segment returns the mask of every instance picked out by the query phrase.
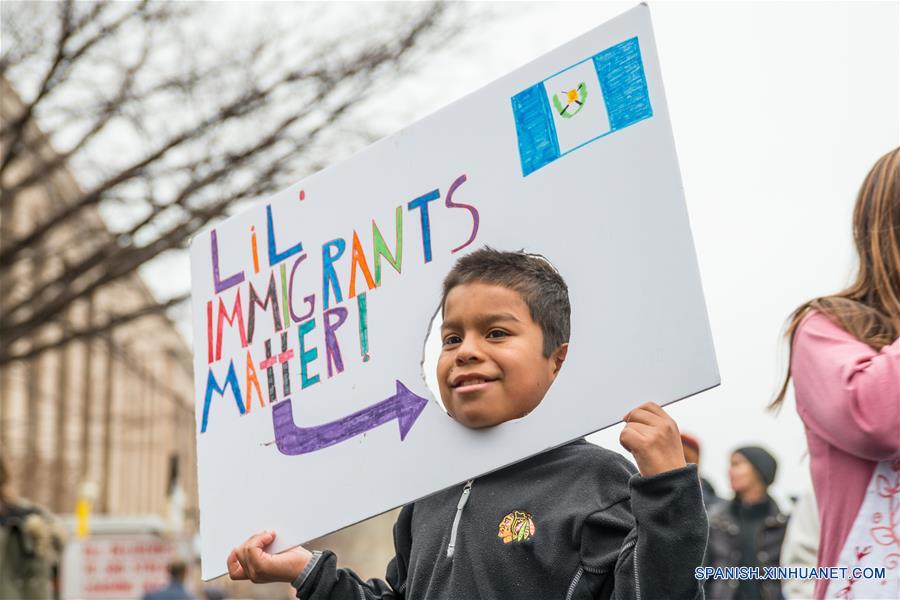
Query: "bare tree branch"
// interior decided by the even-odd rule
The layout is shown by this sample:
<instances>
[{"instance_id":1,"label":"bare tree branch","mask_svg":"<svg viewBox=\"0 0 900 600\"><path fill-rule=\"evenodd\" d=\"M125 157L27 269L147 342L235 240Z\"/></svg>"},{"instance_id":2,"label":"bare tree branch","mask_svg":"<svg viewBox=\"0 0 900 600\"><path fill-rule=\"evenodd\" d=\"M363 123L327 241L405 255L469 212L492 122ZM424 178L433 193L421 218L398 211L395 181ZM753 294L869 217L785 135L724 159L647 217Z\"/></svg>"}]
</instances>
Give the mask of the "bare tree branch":
<instances>
[{"instance_id":1,"label":"bare tree branch","mask_svg":"<svg viewBox=\"0 0 900 600\"><path fill-rule=\"evenodd\" d=\"M0 177L18 153L17 148L38 104L52 92L65 77L71 67L94 46L111 35L130 19L143 13L149 0L143 0L132 10L124 14L118 19L100 28L94 35L70 52L66 48L69 41L78 30L86 24L87 20L80 20L77 24L73 24L73 0L66 0L62 5L61 28L54 59L46 73L37 94L26 106L20 115L9 128L0 134L0 139L13 138L5 147L4 157L0 161ZM95 17L100 13L96 10L91 12Z\"/></svg>"},{"instance_id":2,"label":"bare tree branch","mask_svg":"<svg viewBox=\"0 0 900 600\"><path fill-rule=\"evenodd\" d=\"M56 349L78 340L97 337L112 331L116 328L147 316L162 314L171 308L183 303L190 299L190 294L184 294L161 303L155 303L144 306L126 313L110 316L104 323L94 326L69 330L55 340L41 343L32 346L26 350L18 352L12 352L9 345L3 345L0 349L0 366L19 360L27 360L47 351Z\"/></svg>"},{"instance_id":3,"label":"bare tree branch","mask_svg":"<svg viewBox=\"0 0 900 600\"><path fill-rule=\"evenodd\" d=\"M145 64L150 50L149 46L145 46L139 59L125 70L118 91L114 97L103 102L99 114L83 136L67 150L62 153L55 154L51 160L44 160L43 155L40 151L40 146L46 143L46 139L52 139L52 134L46 136L39 136L43 139L33 141L30 148L33 152L33 156L37 157L39 164L34 167L29 175L9 187L0 187L2 194L0 202L8 206L14 202L19 192L44 181L60 168L67 165L71 157L81 150L98 134L108 125L110 121L119 111L126 100L132 92L136 75Z\"/></svg>"},{"instance_id":4,"label":"bare tree branch","mask_svg":"<svg viewBox=\"0 0 900 600\"><path fill-rule=\"evenodd\" d=\"M77 265L69 265L62 275L43 287L45 295L57 288L67 289L82 275L98 265L109 266L111 258L118 257L119 261L126 260L129 252L137 253L143 249L131 247L123 250L123 244L131 241L139 231L152 223L156 217L173 206L185 206L186 200L199 191L219 181L234 169L258 153L270 147L280 140L288 128L301 115L292 115L279 124L271 133L239 154L229 156L222 166L200 178L190 181L171 203L156 205L150 213L128 231L117 236L85 258ZM6 309L6 319L27 308L34 308L34 299L26 299ZM64 292L47 302L52 304L58 301ZM185 238L191 235L192 231L185 234ZM310 135L317 135L315 129ZM216 214L211 217L220 216Z\"/></svg>"},{"instance_id":5,"label":"bare tree branch","mask_svg":"<svg viewBox=\"0 0 900 600\"><path fill-rule=\"evenodd\" d=\"M114 263L106 262L102 271L95 280L80 287L70 286L64 289L60 294L36 307L31 304L35 298L28 298L20 307L28 306L32 309L30 315L23 321L12 323L4 322L0 330L0 336L10 344L27 333L53 320L63 308L105 286L133 273L137 267L165 252L177 247L213 219L221 215L228 206L242 199L251 198L273 191L270 178L284 166L284 156L282 161L275 161L263 175L268 176L250 183L232 197L220 200L208 206L191 211L191 218L178 224L145 246L132 248L127 252L122 253Z\"/></svg>"},{"instance_id":6,"label":"bare tree branch","mask_svg":"<svg viewBox=\"0 0 900 600\"><path fill-rule=\"evenodd\" d=\"M324 89L329 89L338 81L349 79L361 73L365 73L387 62L399 60L411 48L425 29L425 23L417 23L401 41L397 49L377 48L335 73L317 70L308 72L299 69L290 72L264 89L252 88L241 96L217 110L215 114L205 119L195 126L174 136L146 155L82 196L80 200L67 206L35 228L27 235L8 246L0 258L0 269L10 266L24 249L39 242L46 235L85 208L99 203L107 191L129 181L138 176L172 150L187 142L198 138L211 129L229 121L245 115L270 97L276 89L296 81L314 79ZM15 194L4 190L4 196L14 198Z\"/></svg>"},{"instance_id":7,"label":"bare tree branch","mask_svg":"<svg viewBox=\"0 0 900 600\"><path fill-rule=\"evenodd\" d=\"M362 36L323 38L298 50L288 45L296 36L249 35L220 48L208 47L183 31L168 3L145 1L120 10L121 3L62 3L56 26L46 26L56 39L51 53L5 53L0 59L0 68L14 86L18 77L30 77L36 92L3 122L0 137L4 153L0 165L0 210L17 208L39 188L66 187L66 196L30 221L30 228L8 228L0 257L0 277L16 286L15 273L31 273L37 294L0 294L0 363L31 357L66 341L45 342L24 354L17 341L36 335L74 303L134 274L136 269L170 251L183 249L191 236L237 204L273 192L301 174L322 166L334 141L351 120L351 113L372 91L403 74L415 56L452 30L446 3L404 6L394 27L368 27ZM116 201L125 220L112 231L77 235L85 216ZM84 189L73 188L66 176L73 170L86 175ZM109 143L129 139L128 151L109 153ZM28 269L31 260L46 260L48 268L37 274ZM372 132L356 129L352 139L360 145ZM49 143L66 138L62 152L52 153ZM55 125L42 134L36 123L45 118ZM89 337L103 332L85 330L68 334ZM173 43L198 46L173 53ZM119 314L109 327L126 322ZM99 69L108 74L101 78L92 77ZM30 60L28 69L14 60ZM150 39L157 31L163 42ZM174 64L171 56L185 57Z\"/></svg>"}]
</instances>

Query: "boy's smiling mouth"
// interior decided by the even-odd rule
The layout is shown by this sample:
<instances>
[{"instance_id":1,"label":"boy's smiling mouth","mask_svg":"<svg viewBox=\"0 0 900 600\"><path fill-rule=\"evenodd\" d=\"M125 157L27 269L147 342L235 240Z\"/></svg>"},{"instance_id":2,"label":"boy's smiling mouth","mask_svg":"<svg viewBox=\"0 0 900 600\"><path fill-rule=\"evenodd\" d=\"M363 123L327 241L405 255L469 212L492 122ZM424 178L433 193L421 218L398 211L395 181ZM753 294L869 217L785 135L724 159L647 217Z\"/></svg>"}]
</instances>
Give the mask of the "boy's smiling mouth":
<instances>
[{"instance_id":1,"label":"boy's smiling mouth","mask_svg":"<svg viewBox=\"0 0 900 600\"><path fill-rule=\"evenodd\" d=\"M489 377L479 373L460 374L451 379L450 386L452 390L459 392L473 392L478 391L486 387L490 383L496 381L497 378Z\"/></svg>"}]
</instances>

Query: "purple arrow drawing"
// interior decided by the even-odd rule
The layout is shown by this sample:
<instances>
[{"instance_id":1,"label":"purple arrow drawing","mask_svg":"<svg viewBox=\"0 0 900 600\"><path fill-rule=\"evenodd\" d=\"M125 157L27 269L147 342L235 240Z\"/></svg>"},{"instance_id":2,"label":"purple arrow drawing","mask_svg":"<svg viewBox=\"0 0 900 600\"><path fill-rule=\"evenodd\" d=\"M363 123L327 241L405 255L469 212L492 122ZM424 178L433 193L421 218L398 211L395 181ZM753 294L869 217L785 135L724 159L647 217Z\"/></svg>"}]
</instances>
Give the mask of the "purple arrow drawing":
<instances>
[{"instance_id":1,"label":"purple arrow drawing","mask_svg":"<svg viewBox=\"0 0 900 600\"><path fill-rule=\"evenodd\" d=\"M276 444L279 451L286 455L297 455L316 451L341 442L368 431L394 419L398 421L401 441L404 440L409 431L429 401L413 393L396 379L396 393L384 400L340 419L315 427L299 427L294 423L291 400L287 399L275 405L272 413Z\"/></svg>"}]
</instances>

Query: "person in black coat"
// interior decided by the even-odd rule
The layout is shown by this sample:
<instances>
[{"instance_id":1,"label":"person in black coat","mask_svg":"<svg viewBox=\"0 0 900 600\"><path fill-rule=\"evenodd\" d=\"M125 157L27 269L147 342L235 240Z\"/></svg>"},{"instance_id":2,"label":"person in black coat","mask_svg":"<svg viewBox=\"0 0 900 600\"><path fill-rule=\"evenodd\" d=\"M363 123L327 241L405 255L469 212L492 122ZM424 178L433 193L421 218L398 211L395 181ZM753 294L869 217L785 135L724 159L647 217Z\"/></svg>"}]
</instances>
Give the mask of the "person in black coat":
<instances>
[{"instance_id":1,"label":"person in black coat","mask_svg":"<svg viewBox=\"0 0 900 600\"><path fill-rule=\"evenodd\" d=\"M736 449L732 455L729 471L731 486L735 494L732 502L721 502L709 509L710 533L708 547L708 565L712 567L757 567L761 576L764 568L779 566L780 552L788 519L767 492L775 478L777 463L774 457L763 448L752 446ZM712 600L776 600L782 598L780 580L751 578L742 580L709 578L706 583L706 596Z\"/></svg>"}]
</instances>

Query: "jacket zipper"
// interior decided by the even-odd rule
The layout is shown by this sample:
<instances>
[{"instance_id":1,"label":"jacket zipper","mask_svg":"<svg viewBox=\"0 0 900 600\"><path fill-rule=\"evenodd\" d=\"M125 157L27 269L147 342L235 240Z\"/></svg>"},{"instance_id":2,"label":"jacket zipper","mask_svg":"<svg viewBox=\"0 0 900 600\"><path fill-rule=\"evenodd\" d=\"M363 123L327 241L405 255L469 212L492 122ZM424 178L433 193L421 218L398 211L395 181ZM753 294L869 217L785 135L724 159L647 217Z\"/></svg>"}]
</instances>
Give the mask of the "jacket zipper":
<instances>
[{"instance_id":1,"label":"jacket zipper","mask_svg":"<svg viewBox=\"0 0 900 600\"><path fill-rule=\"evenodd\" d=\"M468 500L474 480L468 480L463 489L462 494L458 502L455 515L452 526L450 538L447 549L447 557L452 558L454 554L457 534L462 512Z\"/></svg>"},{"instance_id":2,"label":"jacket zipper","mask_svg":"<svg viewBox=\"0 0 900 600\"><path fill-rule=\"evenodd\" d=\"M635 594L635 600L641 600L641 591L639 577L639 566L638 547L637 540L635 540L634 545L634 572Z\"/></svg>"}]
</instances>

